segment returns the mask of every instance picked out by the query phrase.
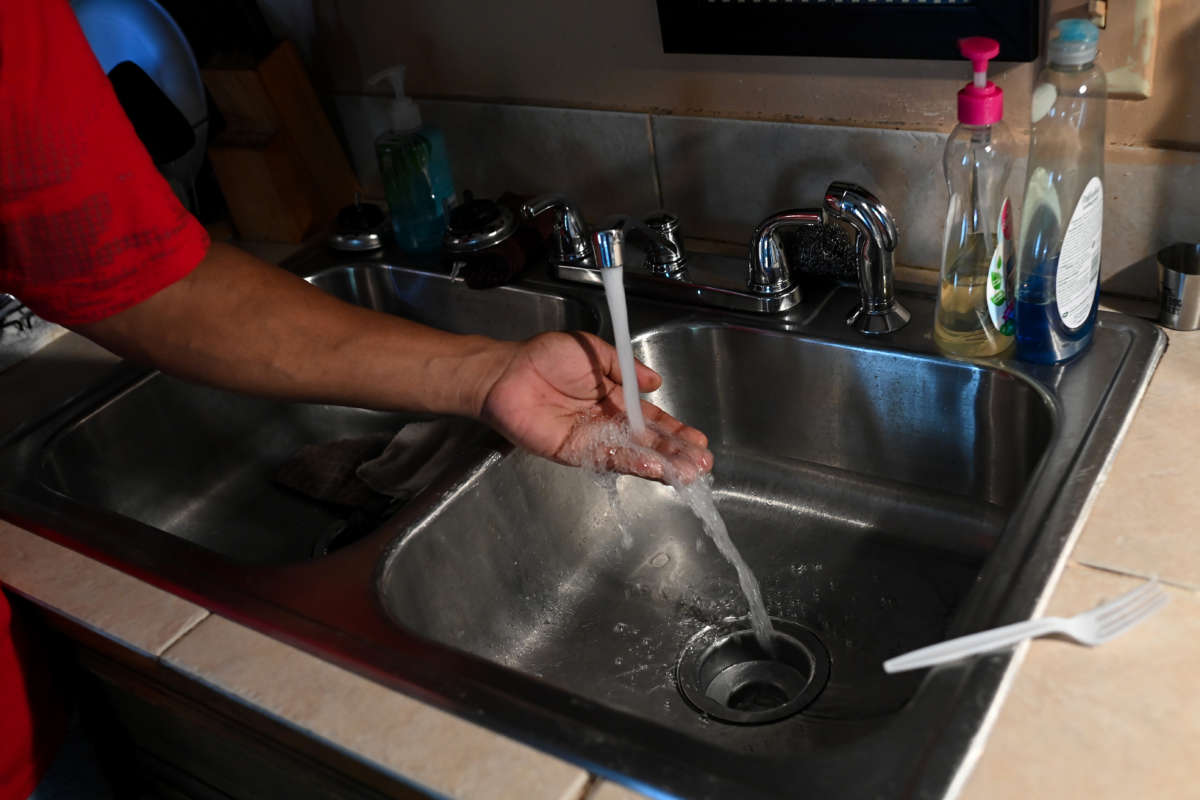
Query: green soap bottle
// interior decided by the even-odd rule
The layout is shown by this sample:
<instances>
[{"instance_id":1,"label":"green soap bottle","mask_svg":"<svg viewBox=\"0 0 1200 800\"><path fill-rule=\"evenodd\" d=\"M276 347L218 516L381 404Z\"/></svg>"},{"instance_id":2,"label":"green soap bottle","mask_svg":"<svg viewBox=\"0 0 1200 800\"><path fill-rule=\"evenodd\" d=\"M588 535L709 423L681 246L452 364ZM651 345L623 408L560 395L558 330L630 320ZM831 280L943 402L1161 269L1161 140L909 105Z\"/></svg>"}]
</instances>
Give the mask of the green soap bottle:
<instances>
[{"instance_id":1,"label":"green soap bottle","mask_svg":"<svg viewBox=\"0 0 1200 800\"><path fill-rule=\"evenodd\" d=\"M375 147L396 242L401 250L412 253L434 253L440 250L446 226L447 207L451 205L455 194L450 164L442 131L433 125L422 125L419 108L403 91L405 67L398 65L378 73L369 80L371 84L384 80L390 81L396 97L390 110L391 128L376 138Z\"/></svg>"}]
</instances>

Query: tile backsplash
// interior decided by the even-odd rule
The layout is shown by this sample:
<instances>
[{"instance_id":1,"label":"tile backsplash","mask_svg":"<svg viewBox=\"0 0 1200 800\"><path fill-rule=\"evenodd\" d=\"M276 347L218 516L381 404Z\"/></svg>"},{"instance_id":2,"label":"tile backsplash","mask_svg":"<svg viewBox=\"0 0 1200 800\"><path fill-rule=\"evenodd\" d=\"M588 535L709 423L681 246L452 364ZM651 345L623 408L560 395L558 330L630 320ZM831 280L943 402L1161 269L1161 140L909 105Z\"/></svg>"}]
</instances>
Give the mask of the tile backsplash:
<instances>
[{"instance_id":1,"label":"tile backsplash","mask_svg":"<svg viewBox=\"0 0 1200 800\"><path fill-rule=\"evenodd\" d=\"M620 212L641 215L663 206L680 217L686 236L732 242L747 242L756 223L783 207L817 207L830 180L853 180L874 193L895 213L901 232L898 263L935 270L939 264L946 197L941 161L946 135L913 131L571 109L458 101L421 101L424 118L445 131L457 188L492 198L507 190L527 194L559 192L574 200L589 220ZM1200 179L1200 153L1113 146L1106 155L1106 205L1102 276L1105 291L1152 298L1155 293L1154 253L1174 241L1200 241L1200 195L1190 190ZM370 195L382 197L372 141L387 125L387 99L379 96L337 95L335 101L353 163ZM1013 194L1019 194L1025 167L1023 159L1014 166Z\"/></svg>"}]
</instances>

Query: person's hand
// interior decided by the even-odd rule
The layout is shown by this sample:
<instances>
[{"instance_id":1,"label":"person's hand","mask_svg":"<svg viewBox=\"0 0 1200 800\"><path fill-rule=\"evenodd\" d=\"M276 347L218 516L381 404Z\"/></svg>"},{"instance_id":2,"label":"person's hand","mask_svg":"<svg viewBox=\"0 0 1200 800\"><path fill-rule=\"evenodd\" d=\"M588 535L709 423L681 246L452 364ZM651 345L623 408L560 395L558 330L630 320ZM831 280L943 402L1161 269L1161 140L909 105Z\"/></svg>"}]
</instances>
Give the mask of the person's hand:
<instances>
[{"instance_id":1,"label":"person's hand","mask_svg":"<svg viewBox=\"0 0 1200 800\"><path fill-rule=\"evenodd\" d=\"M487 392L480 417L512 442L558 463L618 471L658 480L688 483L712 469L713 457L707 448L707 437L648 402L640 402L647 428L643 435L630 438L622 390L622 379L615 349L597 337L582 333L546 333L515 346L511 357ZM662 381L658 374L640 363L636 364L639 391L648 392L658 388Z\"/></svg>"}]
</instances>

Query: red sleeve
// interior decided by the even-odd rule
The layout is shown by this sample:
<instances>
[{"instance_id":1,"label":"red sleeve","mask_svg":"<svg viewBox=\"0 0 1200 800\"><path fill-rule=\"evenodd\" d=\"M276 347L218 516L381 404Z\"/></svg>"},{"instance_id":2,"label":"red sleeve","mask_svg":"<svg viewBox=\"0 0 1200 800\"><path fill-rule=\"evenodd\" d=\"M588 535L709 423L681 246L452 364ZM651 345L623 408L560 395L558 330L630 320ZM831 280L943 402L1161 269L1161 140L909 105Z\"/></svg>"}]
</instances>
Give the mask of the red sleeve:
<instances>
[{"instance_id":1,"label":"red sleeve","mask_svg":"<svg viewBox=\"0 0 1200 800\"><path fill-rule=\"evenodd\" d=\"M0 0L0 290L16 295L39 315L68 326L86 325L127 309L189 273L207 253L208 237L202 226L182 207L140 143L65 0Z\"/></svg>"}]
</instances>

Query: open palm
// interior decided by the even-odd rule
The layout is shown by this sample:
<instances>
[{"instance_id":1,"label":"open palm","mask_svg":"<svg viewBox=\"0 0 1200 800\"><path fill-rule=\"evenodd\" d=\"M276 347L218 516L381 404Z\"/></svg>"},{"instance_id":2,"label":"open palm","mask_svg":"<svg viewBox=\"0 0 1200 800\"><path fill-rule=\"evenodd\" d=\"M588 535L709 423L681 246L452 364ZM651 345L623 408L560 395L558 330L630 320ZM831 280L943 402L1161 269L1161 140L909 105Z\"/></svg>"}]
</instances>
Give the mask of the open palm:
<instances>
[{"instance_id":1,"label":"open palm","mask_svg":"<svg viewBox=\"0 0 1200 800\"><path fill-rule=\"evenodd\" d=\"M652 404L641 401L647 428L645 434L629 437L621 386L622 380L615 349L599 338L585 333L547 333L522 343L487 395L482 410L483 419L512 442L560 463L614 470L657 480L689 482L712 467L713 460L703 433L680 422ZM638 363L638 391L654 391L662 382L656 372Z\"/></svg>"}]
</instances>

